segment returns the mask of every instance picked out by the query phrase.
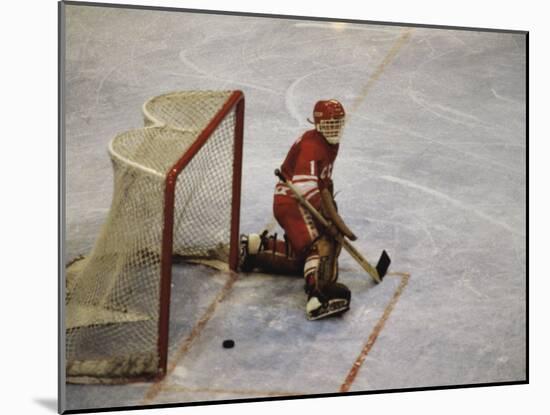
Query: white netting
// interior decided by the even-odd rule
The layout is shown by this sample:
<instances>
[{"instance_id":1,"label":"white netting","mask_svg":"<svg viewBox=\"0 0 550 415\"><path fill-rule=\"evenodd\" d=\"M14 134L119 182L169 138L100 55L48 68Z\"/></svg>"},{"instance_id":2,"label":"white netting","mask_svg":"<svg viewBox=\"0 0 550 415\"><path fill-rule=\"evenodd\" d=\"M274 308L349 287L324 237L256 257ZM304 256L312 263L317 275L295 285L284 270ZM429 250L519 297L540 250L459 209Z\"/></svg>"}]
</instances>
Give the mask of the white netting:
<instances>
[{"instance_id":1,"label":"white netting","mask_svg":"<svg viewBox=\"0 0 550 415\"><path fill-rule=\"evenodd\" d=\"M186 92L165 95L151 99L144 106L146 128L126 132L114 137L109 147L114 173L114 191L110 212L91 253L85 258L72 264L67 270L66 311L67 380L77 382L119 382L138 377L151 377L159 372L159 353L158 349L162 244L165 221L165 190L167 174L189 149L227 100L232 92ZM175 188L172 253L189 258L227 262L231 232L231 213L236 111L232 108L178 177Z\"/></svg>"}]
</instances>

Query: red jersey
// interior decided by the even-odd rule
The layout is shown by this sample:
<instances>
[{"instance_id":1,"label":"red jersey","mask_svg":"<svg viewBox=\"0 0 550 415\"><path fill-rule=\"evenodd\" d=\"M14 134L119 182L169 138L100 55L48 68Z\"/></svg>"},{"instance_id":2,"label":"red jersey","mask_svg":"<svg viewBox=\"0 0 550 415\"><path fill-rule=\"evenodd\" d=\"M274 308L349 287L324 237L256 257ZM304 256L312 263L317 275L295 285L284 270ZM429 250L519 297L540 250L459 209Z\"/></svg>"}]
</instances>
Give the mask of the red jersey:
<instances>
[{"instance_id":1,"label":"red jersey","mask_svg":"<svg viewBox=\"0 0 550 415\"><path fill-rule=\"evenodd\" d=\"M333 165L338 152L339 145L330 145L322 135L322 134L315 130L309 130L302 135L293 145L289 151L281 167L281 170L285 177L293 183L305 198L316 208L320 208L320 190L330 187ZM290 189L283 183L279 182L276 186L275 191L275 203L295 202L295 199Z\"/></svg>"}]
</instances>

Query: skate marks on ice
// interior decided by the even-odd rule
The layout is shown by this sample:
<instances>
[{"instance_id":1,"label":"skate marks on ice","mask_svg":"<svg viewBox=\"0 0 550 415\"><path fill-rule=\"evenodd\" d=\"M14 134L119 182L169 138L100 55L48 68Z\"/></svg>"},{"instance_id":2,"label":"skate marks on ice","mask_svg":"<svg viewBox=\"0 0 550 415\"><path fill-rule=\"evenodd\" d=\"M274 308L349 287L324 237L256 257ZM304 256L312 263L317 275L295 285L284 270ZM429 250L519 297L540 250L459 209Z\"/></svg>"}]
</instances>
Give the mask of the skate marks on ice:
<instances>
[{"instance_id":1,"label":"skate marks on ice","mask_svg":"<svg viewBox=\"0 0 550 415\"><path fill-rule=\"evenodd\" d=\"M488 215L472 206L468 205L450 197L445 194L435 190L415 183L407 180L391 176L385 175L383 176L379 176L380 178L397 184L415 189L445 201L460 209L464 210L477 216L482 219L508 231L515 235L522 236L526 236L523 232L514 228L508 224L489 215Z\"/></svg>"},{"instance_id":2,"label":"skate marks on ice","mask_svg":"<svg viewBox=\"0 0 550 415\"><path fill-rule=\"evenodd\" d=\"M188 57L188 53L186 50L182 50L179 55L180 61L188 68L197 73L196 75L189 74L188 72L171 72L167 74L175 77L192 78L197 78L209 81L214 81L222 83L225 85L236 85L242 88L249 88L265 92L270 94L279 95L278 91L268 88L264 86L242 81L242 80L225 77L216 74L212 71L208 71L200 67L196 64Z\"/></svg>"},{"instance_id":3,"label":"skate marks on ice","mask_svg":"<svg viewBox=\"0 0 550 415\"><path fill-rule=\"evenodd\" d=\"M364 87L357 96L351 106L349 113L354 114L361 105L375 82L380 78L385 69L395 58L402 47L410 39L413 29L411 28L407 28L402 30L400 37L394 42L391 48L382 61L377 67L374 72L370 77Z\"/></svg>"},{"instance_id":4,"label":"skate marks on ice","mask_svg":"<svg viewBox=\"0 0 550 415\"><path fill-rule=\"evenodd\" d=\"M297 86L307 79L317 76L324 73L332 73L336 70L341 70L345 68L351 68L355 66L355 63L342 64L344 65L333 66L326 68L324 67L316 71L310 72L296 79L287 89L285 95L285 107L289 113L296 122L296 125L304 127L308 125L305 121L303 116L303 112L297 108L298 100L295 98Z\"/></svg>"},{"instance_id":5,"label":"skate marks on ice","mask_svg":"<svg viewBox=\"0 0 550 415\"><path fill-rule=\"evenodd\" d=\"M386 277L399 277L401 280L390 301L387 305L382 315L371 332L366 343L348 373L345 380L340 387L339 392L348 392L371 349L372 349L378 337L385 325L397 303L409 280L411 274L399 272L389 272Z\"/></svg>"},{"instance_id":6,"label":"skate marks on ice","mask_svg":"<svg viewBox=\"0 0 550 415\"><path fill-rule=\"evenodd\" d=\"M364 101L370 90L380 77L388 65L390 65L397 55L400 50L407 42L410 38L413 31L413 28L404 28L392 45L388 52L376 68L356 97L347 112L349 119L351 114L356 113L358 109ZM306 125L303 116L303 112L298 109L297 104L299 100L295 98L297 86L305 80L324 73L333 73L338 70L346 68L353 68L357 66L356 62L341 65L324 67L320 69L305 74L295 80L287 89L285 96L285 106L288 112L297 123L297 127ZM295 25L298 27L307 27L324 28L325 25L306 23ZM367 27L360 27L359 30L373 30L378 31L380 30ZM383 39L387 41L395 39L393 34L388 38ZM344 27L348 30L348 25Z\"/></svg>"}]
</instances>

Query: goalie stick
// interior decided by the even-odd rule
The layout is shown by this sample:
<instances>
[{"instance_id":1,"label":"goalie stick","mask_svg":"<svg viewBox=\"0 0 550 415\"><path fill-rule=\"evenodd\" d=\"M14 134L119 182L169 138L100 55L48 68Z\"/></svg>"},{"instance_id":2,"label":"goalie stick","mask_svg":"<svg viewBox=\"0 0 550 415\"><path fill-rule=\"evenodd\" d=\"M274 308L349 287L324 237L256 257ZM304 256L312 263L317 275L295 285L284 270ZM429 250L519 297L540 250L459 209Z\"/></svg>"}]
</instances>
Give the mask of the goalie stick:
<instances>
[{"instance_id":1,"label":"goalie stick","mask_svg":"<svg viewBox=\"0 0 550 415\"><path fill-rule=\"evenodd\" d=\"M391 260L384 249L375 268L363 257L343 235L339 234L337 238L344 248L375 281L376 283L380 283L388 270ZM330 226L330 224L324 216L316 209L302 196L294 185L289 181L286 178L280 170L276 168L275 175L288 186L297 198L300 203L309 211L322 226L326 228Z\"/></svg>"}]
</instances>

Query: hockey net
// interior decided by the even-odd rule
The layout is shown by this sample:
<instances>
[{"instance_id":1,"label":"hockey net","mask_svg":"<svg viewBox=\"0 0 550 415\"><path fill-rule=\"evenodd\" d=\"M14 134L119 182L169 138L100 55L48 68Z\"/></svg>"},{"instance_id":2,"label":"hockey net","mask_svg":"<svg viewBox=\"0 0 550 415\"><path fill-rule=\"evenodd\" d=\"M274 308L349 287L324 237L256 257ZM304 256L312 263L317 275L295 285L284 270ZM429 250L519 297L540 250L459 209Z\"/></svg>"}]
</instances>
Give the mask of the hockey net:
<instances>
[{"instance_id":1,"label":"hockey net","mask_svg":"<svg viewBox=\"0 0 550 415\"><path fill-rule=\"evenodd\" d=\"M116 383L163 377L166 369L168 344L168 324L172 262L174 254L191 261L205 262L218 268L235 269L238 261L238 238L244 97L240 91L209 92L194 91L168 94L153 98L145 103L143 109L146 127L117 135L108 146L114 173L113 199L109 213L90 254L67 267L65 306L67 381L79 383Z\"/></svg>"}]
</instances>

